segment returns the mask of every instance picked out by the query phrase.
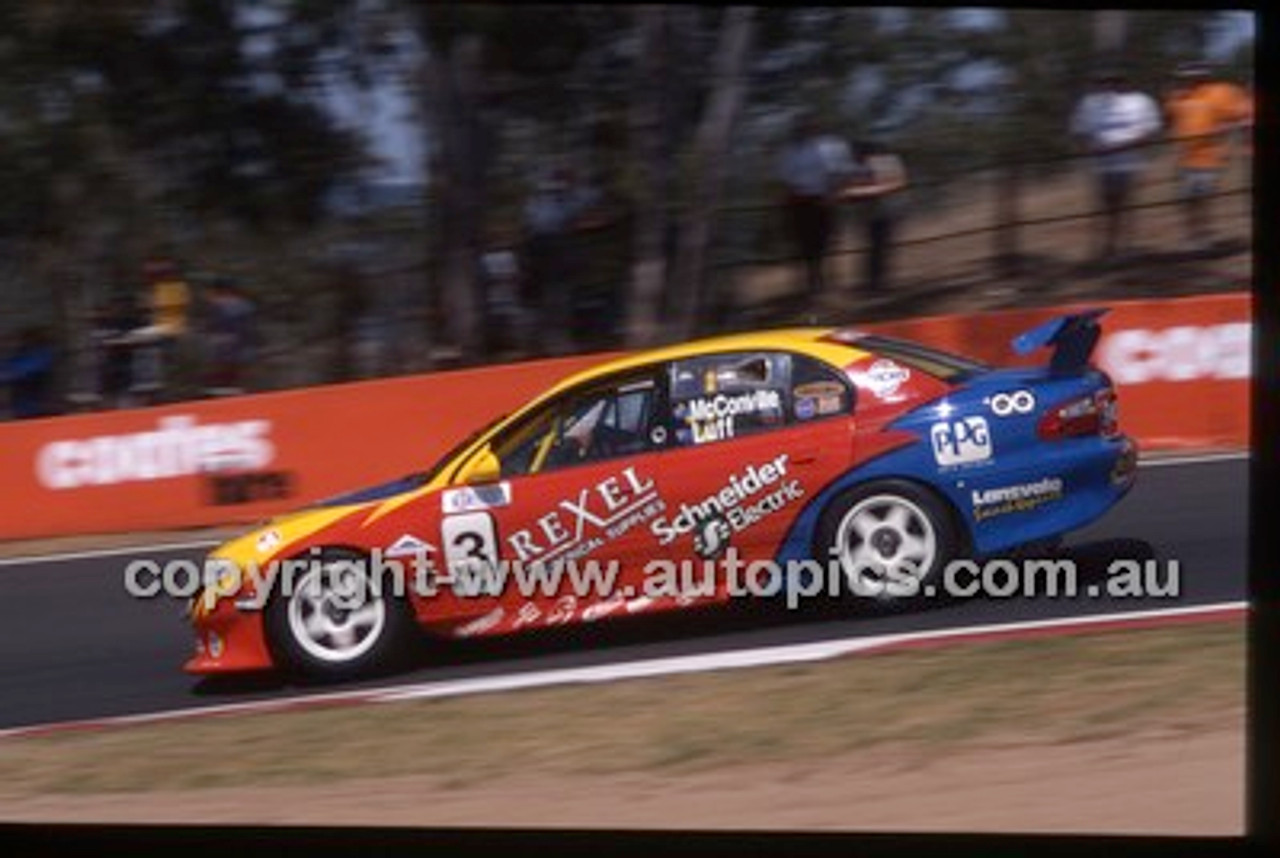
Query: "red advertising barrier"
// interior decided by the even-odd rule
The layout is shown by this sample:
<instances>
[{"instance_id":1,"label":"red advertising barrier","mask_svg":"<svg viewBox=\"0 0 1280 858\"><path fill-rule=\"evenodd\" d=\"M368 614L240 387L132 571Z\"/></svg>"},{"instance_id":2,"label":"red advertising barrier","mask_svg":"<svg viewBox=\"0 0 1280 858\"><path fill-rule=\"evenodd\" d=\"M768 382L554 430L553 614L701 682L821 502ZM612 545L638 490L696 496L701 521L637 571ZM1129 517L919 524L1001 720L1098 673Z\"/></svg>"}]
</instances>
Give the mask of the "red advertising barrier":
<instances>
[{"instance_id":1,"label":"red advertising barrier","mask_svg":"<svg viewBox=\"0 0 1280 858\"><path fill-rule=\"evenodd\" d=\"M569 374L602 360L596 355L176 404L170 406L0 424L0 464L5 482L0 498L0 539L210 525L252 521L331 495L425 468L455 442ZM1251 303L1247 293L1153 301L1110 302L1095 360L1110 373L1120 391L1121 425L1146 448L1248 446ZM1046 356L1015 357L1007 344L1018 333L1074 306L907 320L865 326L868 330L912 339L999 364L1041 362Z\"/></svg>"},{"instance_id":2,"label":"red advertising barrier","mask_svg":"<svg viewBox=\"0 0 1280 858\"><path fill-rule=\"evenodd\" d=\"M1252 303L1248 292L1172 299L1101 302L956 316L909 319L864 326L878 333L912 339L1000 365L1040 364L1048 358L1044 352L1024 357L1012 353L1009 343L1020 332L1063 313L1101 306L1111 309L1101 320L1103 331L1093 361L1110 374L1119 394L1121 424L1125 432L1137 438L1143 450L1249 446L1249 383L1252 348Z\"/></svg>"},{"instance_id":3,"label":"red advertising barrier","mask_svg":"<svg viewBox=\"0 0 1280 858\"><path fill-rule=\"evenodd\" d=\"M183 403L166 406L0 424L0 473L4 473L4 489L0 496L0 539L199 526L254 521L312 501L427 468L453 444L500 415L515 409L559 379L599 361L598 355L577 357Z\"/></svg>"}]
</instances>

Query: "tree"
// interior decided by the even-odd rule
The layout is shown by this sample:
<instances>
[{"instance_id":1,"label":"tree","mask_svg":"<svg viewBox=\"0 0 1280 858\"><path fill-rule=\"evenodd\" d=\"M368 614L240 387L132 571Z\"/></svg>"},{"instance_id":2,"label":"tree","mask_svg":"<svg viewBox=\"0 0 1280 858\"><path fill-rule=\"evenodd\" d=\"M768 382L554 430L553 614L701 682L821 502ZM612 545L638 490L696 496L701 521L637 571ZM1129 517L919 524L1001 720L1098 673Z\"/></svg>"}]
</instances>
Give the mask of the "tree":
<instances>
[{"instance_id":1,"label":"tree","mask_svg":"<svg viewBox=\"0 0 1280 858\"><path fill-rule=\"evenodd\" d=\"M486 300L477 262L486 228L492 217L488 204L493 197L492 181L504 125L522 120L563 126L581 105L564 97L598 29L614 25L613 12L601 17L586 9L531 6L502 7L424 3L411 5L428 54L423 70L424 113L434 150L429 155L429 172L433 193L434 252L442 310L464 362L480 359L484 343Z\"/></svg>"},{"instance_id":2,"label":"tree","mask_svg":"<svg viewBox=\"0 0 1280 858\"><path fill-rule=\"evenodd\" d=\"M665 157L664 140L667 134L667 116L664 110L663 76L666 69L666 8L659 6L635 6L637 50L630 103L630 159L636 178L634 189L635 229L632 266L627 311L627 342L632 347L648 346L656 342L667 269L665 240L667 229L667 196L670 180L670 157Z\"/></svg>"},{"instance_id":3,"label":"tree","mask_svg":"<svg viewBox=\"0 0 1280 858\"><path fill-rule=\"evenodd\" d=\"M481 234L487 159L477 102L480 85L482 42L476 35L458 36L445 54L443 49L433 50L427 58L424 87L436 147L431 156L431 174L436 191L439 269L443 313L464 360L476 359L483 343L484 285L477 268Z\"/></svg>"},{"instance_id":4,"label":"tree","mask_svg":"<svg viewBox=\"0 0 1280 858\"><path fill-rule=\"evenodd\" d=\"M121 264L125 257L173 250L175 244L213 220L225 219L252 229L308 228L324 215L324 198L332 183L361 165L361 149L353 135L337 126L317 97L313 83L336 29L324 25L322 4L273 3L261 6L257 24L239 12L241 4L198 0L96 4L17 0L0 6L0 239L7 239L26 263L26 280L46 288L27 293L40 312L52 312L67 350L88 339L83 329L91 307L103 297L99 285L135 268ZM251 40L267 50L248 51Z\"/></svg>"},{"instance_id":5,"label":"tree","mask_svg":"<svg viewBox=\"0 0 1280 858\"><path fill-rule=\"evenodd\" d=\"M725 173L730 136L745 94L746 83L744 74L753 37L754 9L750 7L728 7L723 14L710 93L693 141L692 168L694 188L692 199L681 219L681 230L675 263L674 292L677 302L677 333L688 337L696 330L707 274L706 259Z\"/></svg>"}]
</instances>

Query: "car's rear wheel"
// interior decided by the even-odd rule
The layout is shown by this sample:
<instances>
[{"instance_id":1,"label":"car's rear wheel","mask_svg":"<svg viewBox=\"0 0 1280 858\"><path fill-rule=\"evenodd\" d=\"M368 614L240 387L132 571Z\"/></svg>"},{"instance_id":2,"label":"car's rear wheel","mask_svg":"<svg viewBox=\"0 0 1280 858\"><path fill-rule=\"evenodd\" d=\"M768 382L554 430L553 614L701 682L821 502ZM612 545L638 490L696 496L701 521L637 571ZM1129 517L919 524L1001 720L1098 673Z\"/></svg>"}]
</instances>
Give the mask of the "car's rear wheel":
<instances>
[{"instance_id":1,"label":"car's rear wheel","mask_svg":"<svg viewBox=\"0 0 1280 858\"><path fill-rule=\"evenodd\" d=\"M404 653L414 624L407 603L393 593L381 591L370 582L368 565L360 554L344 551L327 551L316 563L312 563L269 603L265 620L271 645L284 668L313 679L344 679L391 667Z\"/></svg>"},{"instance_id":2,"label":"car's rear wheel","mask_svg":"<svg viewBox=\"0 0 1280 858\"><path fill-rule=\"evenodd\" d=\"M909 598L936 584L944 565L956 555L959 545L957 530L946 503L929 490L907 481L887 480L855 487L836 498L826 510L819 524L816 546L823 553L818 560L838 563L842 594L889 600Z\"/></svg>"}]
</instances>

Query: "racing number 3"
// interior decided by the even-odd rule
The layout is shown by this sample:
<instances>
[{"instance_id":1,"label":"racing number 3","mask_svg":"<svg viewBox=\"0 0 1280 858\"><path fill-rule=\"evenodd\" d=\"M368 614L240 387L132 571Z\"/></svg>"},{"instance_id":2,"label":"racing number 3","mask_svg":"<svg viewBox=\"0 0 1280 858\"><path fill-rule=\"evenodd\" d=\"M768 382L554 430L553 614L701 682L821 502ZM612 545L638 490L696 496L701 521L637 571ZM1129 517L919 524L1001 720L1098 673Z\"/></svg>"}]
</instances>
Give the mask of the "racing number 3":
<instances>
[{"instance_id":1,"label":"racing number 3","mask_svg":"<svg viewBox=\"0 0 1280 858\"><path fill-rule=\"evenodd\" d=\"M461 566L472 567L481 564L488 564L491 568L498 563L495 528L492 516L487 512L474 512L446 517L442 523L442 540L446 563L450 569Z\"/></svg>"}]
</instances>

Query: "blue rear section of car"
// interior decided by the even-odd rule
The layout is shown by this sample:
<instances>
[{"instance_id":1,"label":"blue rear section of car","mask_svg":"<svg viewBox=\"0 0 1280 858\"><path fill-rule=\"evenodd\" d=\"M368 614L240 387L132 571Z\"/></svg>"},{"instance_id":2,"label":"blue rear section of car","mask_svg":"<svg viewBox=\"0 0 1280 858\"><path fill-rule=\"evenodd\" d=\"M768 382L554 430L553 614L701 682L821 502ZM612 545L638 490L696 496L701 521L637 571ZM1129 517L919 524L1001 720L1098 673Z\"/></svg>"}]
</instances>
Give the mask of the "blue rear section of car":
<instances>
[{"instance_id":1,"label":"blue rear section of car","mask_svg":"<svg viewBox=\"0 0 1280 858\"><path fill-rule=\"evenodd\" d=\"M1106 376L1093 368L1069 377L1053 376L1048 367L992 370L971 378L946 395L904 415L885 429L907 431L918 439L857 466L816 495L797 518L777 557L782 562L813 556L816 527L821 515L835 497L856 485L879 479L906 479L930 487L950 503L975 555L989 555L1060 535L1085 526L1110 509L1131 487L1132 477L1114 476L1119 460L1133 452L1130 439L1095 435L1047 440L1040 438L1036 427L1046 412L1110 386Z\"/></svg>"}]
</instances>

